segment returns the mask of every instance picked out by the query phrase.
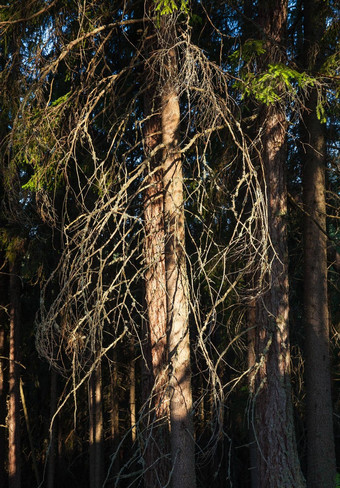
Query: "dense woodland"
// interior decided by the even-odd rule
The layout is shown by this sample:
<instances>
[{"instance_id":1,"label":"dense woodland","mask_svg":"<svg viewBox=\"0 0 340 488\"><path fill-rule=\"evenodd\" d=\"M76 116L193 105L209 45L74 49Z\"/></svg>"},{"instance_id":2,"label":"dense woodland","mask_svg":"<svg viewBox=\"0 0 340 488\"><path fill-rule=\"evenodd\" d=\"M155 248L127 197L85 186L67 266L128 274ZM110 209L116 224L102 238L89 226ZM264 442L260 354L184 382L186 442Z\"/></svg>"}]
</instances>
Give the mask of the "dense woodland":
<instances>
[{"instance_id":1,"label":"dense woodland","mask_svg":"<svg viewBox=\"0 0 340 488\"><path fill-rule=\"evenodd\" d=\"M340 9L335 0L10 0L0 4L0 486L4 488L48 487L183 488L333 488L340 485L340 165L339 161Z\"/></svg>"}]
</instances>

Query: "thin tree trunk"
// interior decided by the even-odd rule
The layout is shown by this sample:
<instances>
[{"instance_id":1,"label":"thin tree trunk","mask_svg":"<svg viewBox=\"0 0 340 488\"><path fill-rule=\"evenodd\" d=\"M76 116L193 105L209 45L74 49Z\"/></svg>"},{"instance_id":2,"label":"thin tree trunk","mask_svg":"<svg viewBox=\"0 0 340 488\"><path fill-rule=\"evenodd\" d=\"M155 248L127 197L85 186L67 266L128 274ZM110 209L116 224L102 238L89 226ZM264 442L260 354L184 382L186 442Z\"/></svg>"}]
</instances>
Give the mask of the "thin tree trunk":
<instances>
[{"instance_id":1,"label":"thin tree trunk","mask_svg":"<svg viewBox=\"0 0 340 488\"><path fill-rule=\"evenodd\" d=\"M24 392L22 379L20 377L20 394L22 407L25 419L26 425L29 441L31 452L32 461L33 467L33 472L34 470L37 486L41 485L40 484L40 479L37 462L34 445L32 433L31 429L30 424L26 400Z\"/></svg>"},{"instance_id":2,"label":"thin tree trunk","mask_svg":"<svg viewBox=\"0 0 340 488\"><path fill-rule=\"evenodd\" d=\"M95 417L94 398L93 393L94 387L93 385L94 381L94 374L93 372L89 380L88 387L88 400L89 422L89 484L90 488L96 488L95 483L95 420L94 415Z\"/></svg>"},{"instance_id":3,"label":"thin tree trunk","mask_svg":"<svg viewBox=\"0 0 340 488\"><path fill-rule=\"evenodd\" d=\"M136 372L134 352L134 342L131 342L130 348L131 356L129 368L129 400L130 414L131 434L131 439L133 444L136 440Z\"/></svg>"},{"instance_id":4,"label":"thin tree trunk","mask_svg":"<svg viewBox=\"0 0 340 488\"><path fill-rule=\"evenodd\" d=\"M334 488L336 471L330 368L329 345L329 329L327 279L327 238L326 234L325 163L326 148L324 128L317 117L317 92L313 90L306 104L307 110L303 119L306 134L304 142L305 152L305 160L303 170L303 197L305 213L304 220L304 314L306 345L306 361L305 365L307 424L307 479L309 488ZM325 1L313 0L305 4L304 12L305 34L305 50L309 64L308 68L313 72L318 69L320 62L319 47L325 28Z\"/></svg>"},{"instance_id":5,"label":"thin tree trunk","mask_svg":"<svg viewBox=\"0 0 340 488\"><path fill-rule=\"evenodd\" d=\"M192 399L189 331L189 293L186 267L184 205L183 190L183 174L181 157L178 151L179 137L180 112L178 96L175 86L175 82L177 71L177 59L175 49L171 47L168 52L167 66L169 75L169 79L164 88L162 98L162 126L163 142L165 146L163 170L165 227L166 231L165 256L167 303L168 340L170 369L170 389L171 448L173 471L172 482L173 488L192 488L196 487L195 468L195 447L192 416Z\"/></svg>"},{"instance_id":6,"label":"thin tree trunk","mask_svg":"<svg viewBox=\"0 0 340 488\"><path fill-rule=\"evenodd\" d=\"M8 268L4 266L3 261L1 259L0 284L0 487L4 487L7 481L5 472L6 458L7 453L6 438L7 429L6 428L6 397L7 393L6 376L6 371L8 371L8 361L6 358L6 337L5 328L8 322L8 313L6 309L8 302L8 280L6 274L6 270L8 273Z\"/></svg>"},{"instance_id":7,"label":"thin tree trunk","mask_svg":"<svg viewBox=\"0 0 340 488\"><path fill-rule=\"evenodd\" d=\"M118 474L120 465L119 460L119 456L117 452L119 444L120 439L119 426L119 410L118 387L118 372L117 351L116 347L113 352L113 360L111 376L111 432L113 453L115 457L113 469L114 475Z\"/></svg>"},{"instance_id":8,"label":"thin tree trunk","mask_svg":"<svg viewBox=\"0 0 340 488\"><path fill-rule=\"evenodd\" d=\"M96 449L95 472L96 488L101 488L103 480L104 469L103 444L103 410L102 387L102 373L101 362L99 362L97 367L95 371L95 387L94 391L95 411L95 443Z\"/></svg>"},{"instance_id":9,"label":"thin tree trunk","mask_svg":"<svg viewBox=\"0 0 340 488\"><path fill-rule=\"evenodd\" d=\"M21 475L20 446L21 442L20 433L20 395L19 380L20 382L18 359L19 361L19 340L20 334L19 330L20 324L20 291L21 285L18 275L19 265L17 261L10 265L10 286L9 290L10 296L10 327L9 350L9 389L8 412L8 466L9 488L20 488L21 484Z\"/></svg>"},{"instance_id":10,"label":"thin tree trunk","mask_svg":"<svg viewBox=\"0 0 340 488\"><path fill-rule=\"evenodd\" d=\"M88 389L89 403L89 433L90 479L90 488L99 488L102 486L103 476L103 427L102 402L101 366L101 364L99 363L91 376Z\"/></svg>"},{"instance_id":11,"label":"thin tree trunk","mask_svg":"<svg viewBox=\"0 0 340 488\"><path fill-rule=\"evenodd\" d=\"M254 370L256 363L256 329L255 331L256 323L256 303L254 299L248 306L247 315L247 324L248 330L247 334L248 338L248 367L250 371L249 378L249 391L252 398L254 398L255 392L255 377ZM253 409L250 413L249 438L249 465L251 480L251 488L259 488L258 479L258 461L257 457L258 453L254 428L256 428L254 424Z\"/></svg>"},{"instance_id":12,"label":"thin tree trunk","mask_svg":"<svg viewBox=\"0 0 340 488\"><path fill-rule=\"evenodd\" d=\"M50 438L50 442L48 463L47 484L47 488L54 488L55 483L55 476L56 454L56 420L55 420L52 427ZM51 422L57 408L57 374L55 370L52 370L50 376L51 380L50 395L50 420Z\"/></svg>"},{"instance_id":13,"label":"thin tree trunk","mask_svg":"<svg viewBox=\"0 0 340 488\"><path fill-rule=\"evenodd\" d=\"M262 136L261 140L264 181L268 202L268 232L273 249L268 252L271 265L271 274L268 289L258 302L256 317L257 325L256 352L258 364L255 395L256 421L256 436L258 443L258 479L260 488L299 488L305 486L298 458L295 437L290 386L290 351L288 321L289 308L288 297L288 262L286 218L287 218L287 195L285 169L286 159L286 115L279 106L273 104L262 108L261 121ZM276 63L282 61L281 46L284 38L287 15L287 0L260 0L259 5L259 21L266 39L266 57L263 61L263 67L267 70L267 63Z\"/></svg>"}]
</instances>

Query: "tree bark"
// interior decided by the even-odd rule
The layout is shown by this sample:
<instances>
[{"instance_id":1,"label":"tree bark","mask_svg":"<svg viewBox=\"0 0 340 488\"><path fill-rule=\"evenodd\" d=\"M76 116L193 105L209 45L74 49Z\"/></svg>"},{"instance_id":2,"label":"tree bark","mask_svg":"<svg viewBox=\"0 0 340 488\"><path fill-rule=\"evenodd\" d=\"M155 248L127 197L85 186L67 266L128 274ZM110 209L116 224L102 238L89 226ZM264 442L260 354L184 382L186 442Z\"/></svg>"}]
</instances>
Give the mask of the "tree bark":
<instances>
[{"instance_id":1,"label":"tree bark","mask_svg":"<svg viewBox=\"0 0 340 488\"><path fill-rule=\"evenodd\" d=\"M286 159L286 115L278 105L263 106L260 119L262 132L261 147L264 181L268 202L268 231L272 247L268 255L271 269L268 289L258 302L256 314L257 327L256 350L258 366L255 395L256 403L256 436L258 443L258 479L260 488L296 488L305 486L298 458L295 437L290 386L290 352L288 322L289 305L288 300L288 261L286 220L287 216L287 195L285 169ZM261 0L259 4L259 21L265 37L266 57L262 62L265 69L268 63L282 62L281 47L284 38L287 14L287 0Z\"/></svg>"},{"instance_id":2,"label":"tree bark","mask_svg":"<svg viewBox=\"0 0 340 488\"><path fill-rule=\"evenodd\" d=\"M56 418L52 427L50 438L50 442L48 463L47 484L47 488L54 488L55 484L55 477L56 455ZM50 379L51 383L50 390L50 422L52 422L52 419L57 409L57 374L55 370L51 370Z\"/></svg>"},{"instance_id":3,"label":"tree bark","mask_svg":"<svg viewBox=\"0 0 340 488\"><path fill-rule=\"evenodd\" d=\"M90 465L90 488L101 488L103 480L103 425L102 402L101 364L99 362L92 374L89 383L89 425L90 437L89 441Z\"/></svg>"},{"instance_id":4,"label":"tree bark","mask_svg":"<svg viewBox=\"0 0 340 488\"><path fill-rule=\"evenodd\" d=\"M129 368L129 400L130 414L131 434L131 438L133 444L136 440L136 384L136 372L134 352L134 343L132 340L130 347L131 356Z\"/></svg>"},{"instance_id":5,"label":"tree bark","mask_svg":"<svg viewBox=\"0 0 340 488\"><path fill-rule=\"evenodd\" d=\"M255 375L254 373L256 365L256 303L253 299L252 302L248 304L247 317L247 325L248 329L247 333L248 345L248 368L250 372L249 375L248 380L250 396L253 398L255 394ZM258 461L257 456L258 456L255 433L256 426L254 425L253 410L250 417L249 436L249 466L251 481L251 488L259 488L258 479Z\"/></svg>"},{"instance_id":6,"label":"tree bark","mask_svg":"<svg viewBox=\"0 0 340 488\"><path fill-rule=\"evenodd\" d=\"M7 353L5 328L8 323L8 313L6 309L8 302L8 278L6 272L8 273L8 267L4 265L4 259L1 259L0 284L0 486L5 487L7 482L7 479L5 473L6 457L7 453L6 424L6 403L7 389L6 380L8 368L8 361L6 358ZM3 254L1 254L1 258L3 258Z\"/></svg>"},{"instance_id":7,"label":"tree bark","mask_svg":"<svg viewBox=\"0 0 340 488\"><path fill-rule=\"evenodd\" d=\"M18 273L20 267L18 261L10 264L10 285L9 289L10 299L10 326L9 349L9 389L8 412L8 466L9 488L21 488L21 473L20 446L21 442L20 429L20 390L19 386L20 378L18 360L19 362L20 312L20 294L21 286Z\"/></svg>"},{"instance_id":8,"label":"tree bark","mask_svg":"<svg viewBox=\"0 0 340 488\"><path fill-rule=\"evenodd\" d=\"M307 424L307 479L309 488L334 488L336 471L330 368L329 345L329 327L327 281L327 249L325 183L326 149L324 128L317 117L317 94L315 88L306 103L306 110L303 120L305 135L304 139L305 157L303 169L303 197L305 214L304 219L304 314L306 345L306 361L305 365ZM310 64L306 66L312 73L319 68L320 61L320 44L325 28L325 1L313 0L304 4L305 44L304 51Z\"/></svg>"},{"instance_id":9,"label":"tree bark","mask_svg":"<svg viewBox=\"0 0 340 488\"><path fill-rule=\"evenodd\" d=\"M169 417L167 337L167 310L165 260L164 198L163 185L162 150L157 151L157 147L162 143L161 106L161 100L157 93L159 86L159 80L152 66L152 60L154 52L157 47L153 39L155 33L153 28L150 34L150 40L147 44L147 62L145 66L145 75L147 83L147 88L144 98L144 112L145 122L144 131L146 156L150 158L145 179L144 202L144 223L145 235L144 246L145 268L145 298L147 313L147 327L150 377L148 394L152 395L151 411L148 415L147 426L145 435L146 443L145 453L146 469L144 477L146 486L152 488L166 485L169 477L170 467L167 457L169 452ZM148 15L152 12L152 2L148 2L146 6Z\"/></svg>"},{"instance_id":10,"label":"tree bark","mask_svg":"<svg viewBox=\"0 0 340 488\"><path fill-rule=\"evenodd\" d=\"M163 171L165 227L166 231L165 259L167 301L167 319L170 372L170 410L171 432L171 447L173 471L172 482L173 488L192 488L196 486L194 453L195 447L192 417L192 399L189 331L189 293L186 266L185 243L184 201L183 192L183 173L181 157L178 150L179 136L180 112L178 94L175 87L175 82L177 71L177 59L175 49L171 48L168 52L167 66L169 78L163 89L162 100L162 139L165 146L164 155Z\"/></svg>"},{"instance_id":11,"label":"tree bark","mask_svg":"<svg viewBox=\"0 0 340 488\"><path fill-rule=\"evenodd\" d=\"M257 312L257 355L259 366L256 381L256 427L259 447L258 460L259 485L263 488L284 488L305 486L298 459L295 438L290 385L290 360L288 322L289 309L288 294L286 217L287 212L286 199L286 189L284 173L285 156L284 145L286 124L284 115L276 112L275 108L271 107L267 111L267 119L265 123L265 135L263 141L263 159L268 201L268 229L275 254L271 254L271 275L270 288L259 301Z\"/></svg>"},{"instance_id":12,"label":"tree bark","mask_svg":"<svg viewBox=\"0 0 340 488\"><path fill-rule=\"evenodd\" d=\"M112 369L110 374L111 398L111 412L110 416L111 420L111 429L112 447L112 451L115 457L114 459L113 470L114 475L117 475L119 473L120 465L119 461L118 448L120 440L119 423L119 409L118 386L118 370L117 349L115 348L113 352Z\"/></svg>"}]
</instances>

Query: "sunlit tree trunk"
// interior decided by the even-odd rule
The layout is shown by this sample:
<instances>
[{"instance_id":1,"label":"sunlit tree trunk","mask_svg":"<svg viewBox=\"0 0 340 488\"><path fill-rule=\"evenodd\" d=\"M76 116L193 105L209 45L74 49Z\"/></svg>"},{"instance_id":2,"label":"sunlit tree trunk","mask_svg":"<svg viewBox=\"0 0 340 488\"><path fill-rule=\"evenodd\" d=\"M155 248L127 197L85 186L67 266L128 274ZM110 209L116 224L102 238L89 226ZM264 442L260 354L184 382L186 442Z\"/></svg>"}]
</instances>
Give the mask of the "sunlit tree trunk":
<instances>
[{"instance_id":1,"label":"sunlit tree trunk","mask_svg":"<svg viewBox=\"0 0 340 488\"><path fill-rule=\"evenodd\" d=\"M144 222L145 236L144 245L145 267L145 300L147 312L147 327L149 359L149 392L152 396L151 410L148 414L147 428L145 433L146 443L145 455L146 467L144 478L147 487L152 488L159 486L165 486L169 479L170 465L167 458L169 450L169 434L168 423L169 411L167 359L167 311L165 261L164 201L162 159L162 151L158 147L162 142L161 129L161 100L157 94L159 79L152 65L154 52L157 48L155 41L155 32L153 28L149 33L150 39L146 46L147 54L147 61L145 67L145 78L147 87L144 97L144 119L145 154L149 159L145 179L144 202ZM153 2L148 2L146 6L148 15L153 12Z\"/></svg>"},{"instance_id":2,"label":"sunlit tree trunk","mask_svg":"<svg viewBox=\"0 0 340 488\"><path fill-rule=\"evenodd\" d=\"M176 90L177 59L175 48L170 48L168 52L167 66L169 78L164 87L162 97L162 139L165 146L163 170L165 227L166 231L165 258L167 301L167 318L170 373L170 408L171 430L171 446L173 470L172 484L174 488L192 488L196 486L195 471L195 458L194 453L195 447L192 416L192 400L189 331L189 295L186 265L185 242L184 202L183 191L183 173L181 156L178 150L179 136L180 112L178 94Z\"/></svg>"},{"instance_id":3,"label":"sunlit tree trunk","mask_svg":"<svg viewBox=\"0 0 340 488\"><path fill-rule=\"evenodd\" d=\"M131 439L133 444L136 440L136 369L134 353L134 344L135 343L131 342L130 349L131 355L129 369L129 398L130 416L131 434Z\"/></svg>"},{"instance_id":4,"label":"sunlit tree trunk","mask_svg":"<svg viewBox=\"0 0 340 488\"><path fill-rule=\"evenodd\" d=\"M309 488L334 488L336 471L330 369L329 346L329 328L327 282L327 252L326 217L325 184L326 148L324 127L317 117L317 93L314 89L306 103L307 110L304 115L303 122L305 136L303 140L305 153L303 173L304 229L304 313L306 344L306 362L305 366L306 384L307 436L307 461L308 465L307 478ZM320 64L320 43L325 30L326 4L320 0L304 2L305 43L304 52L308 60L308 69L314 73Z\"/></svg>"},{"instance_id":5,"label":"sunlit tree trunk","mask_svg":"<svg viewBox=\"0 0 340 488\"><path fill-rule=\"evenodd\" d=\"M7 450L6 441L6 397L7 393L6 376L6 370L8 370L8 362L6 359L6 335L5 330L8 323L8 314L6 308L8 304L8 280L7 278L8 268L4 266L3 254L1 254L0 267L1 265L0 278L0 486L5 486L6 481L5 470Z\"/></svg>"},{"instance_id":6,"label":"sunlit tree trunk","mask_svg":"<svg viewBox=\"0 0 340 488\"><path fill-rule=\"evenodd\" d=\"M283 109L276 104L262 107L260 119L262 136L261 145L265 189L267 193L268 209L268 232L273 249L269 251L271 266L269 288L257 303L256 319L257 325L256 352L258 367L255 392L256 410L256 436L258 443L258 480L260 488L297 488L305 486L298 458L295 438L290 385L290 349L288 327L288 315L289 311L288 294L287 231L286 227L287 211L287 195L285 169L286 159L286 118ZM265 37L266 57L262 62L265 70L268 63L277 63L282 61L281 48L284 37L287 14L287 0L260 0L259 5L259 21Z\"/></svg>"},{"instance_id":7,"label":"sunlit tree trunk","mask_svg":"<svg viewBox=\"0 0 340 488\"><path fill-rule=\"evenodd\" d=\"M20 375L18 362L19 356L20 298L21 285L19 275L19 271L20 267L18 261L10 264L10 285L9 289L10 307L10 326L9 349L9 393L7 422L8 426L8 466L9 488L21 488L21 472L20 447L21 443L20 428Z\"/></svg>"}]
</instances>

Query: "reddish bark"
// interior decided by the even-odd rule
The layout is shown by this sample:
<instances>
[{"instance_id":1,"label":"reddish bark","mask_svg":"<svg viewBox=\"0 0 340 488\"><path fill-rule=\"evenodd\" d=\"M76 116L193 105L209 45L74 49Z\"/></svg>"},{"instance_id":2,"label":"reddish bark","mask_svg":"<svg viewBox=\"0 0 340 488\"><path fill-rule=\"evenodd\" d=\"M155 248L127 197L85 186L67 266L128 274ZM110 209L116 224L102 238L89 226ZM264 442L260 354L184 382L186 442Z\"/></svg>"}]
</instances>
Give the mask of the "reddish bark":
<instances>
[{"instance_id":1,"label":"reddish bark","mask_svg":"<svg viewBox=\"0 0 340 488\"><path fill-rule=\"evenodd\" d=\"M268 201L268 231L272 247L268 255L271 268L269 288L258 302L256 317L257 325L256 352L258 364L255 393L256 405L256 436L258 444L258 479L260 488L299 488L305 486L298 458L295 437L290 387L290 352L288 322L289 305L288 300L288 261L286 221L287 217L287 195L285 169L286 159L285 141L286 137L286 115L279 106L273 104L263 107L260 120L262 133L261 144L264 178L264 185ZM263 60L263 69L269 63L282 62L281 45L284 39L287 14L287 0L260 0L259 5L259 20L265 36L266 54Z\"/></svg>"},{"instance_id":2,"label":"reddish bark","mask_svg":"<svg viewBox=\"0 0 340 488\"><path fill-rule=\"evenodd\" d=\"M8 278L6 272L8 273L8 267L3 265L3 259L1 259L0 284L0 486L4 486L7 480L5 470L7 449L6 430L5 426L6 422L6 401L7 389L6 380L8 368L8 360L6 359L7 353L5 328L8 322L8 313L6 308L8 305Z\"/></svg>"},{"instance_id":3,"label":"reddish bark","mask_svg":"<svg viewBox=\"0 0 340 488\"><path fill-rule=\"evenodd\" d=\"M20 315L20 294L21 286L20 279L18 275L20 265L16 262L10 265L10 326L9 349L9 390L8 413L7 421L8 425L8 466L9 488L20 488L21 486L20 433L20 375L18 361L19 361Z\"/></svg>"},{"instance_id":4,"label":"reddish bark","mask_svg":"<svg viewBox=\"0 0 340 488\"><path fill-rule=\"evenodd\" d=\"M305 158L303 170L303 197L305 213L304 218L304 315L306 342L306 359L305 368L306 382L307 442L307 479L309 488L333 488L335 484L336 469L330 368L329 345L329 330L327 276L326 200L325 189L326 148L324 128L317 117L317 93L314 89L306 103L307 110L303 118ZM305 4L304 12L305 38L304 52L307 53L308 68L312 73L318 70L321 60L319 54L319 45L325 31L326 3L319 0L312 0Z\"/></svg>"},{"instance_id":5,"label":"reddish bark","mask_svg":"<svg viewBox=\"0 0 340 488\"><path fill-rule=\"evenodd\" d=\"M190 355L189 328L189 293L186 266L185 243L184 206L182 160L178 151L180 115L179 101L174 81L177 73L177 61L175 49L170 49L168 55L168 64L169 80L164 87L162 99L162 129L164 148L163 180L164 188L164 210L166 234L165 253L166 284L167 294L167 319L169 350L169 358L171 370L170 379L170 389L171 449L173 468L172 484L174 488L192 488L196 487L195 466L195 450L192 417L192 401Z\"/></svg>"}]
</instances>

